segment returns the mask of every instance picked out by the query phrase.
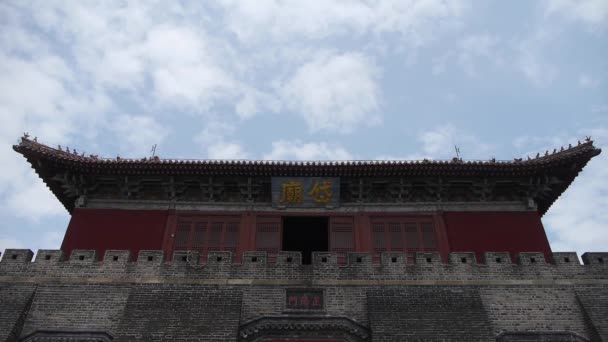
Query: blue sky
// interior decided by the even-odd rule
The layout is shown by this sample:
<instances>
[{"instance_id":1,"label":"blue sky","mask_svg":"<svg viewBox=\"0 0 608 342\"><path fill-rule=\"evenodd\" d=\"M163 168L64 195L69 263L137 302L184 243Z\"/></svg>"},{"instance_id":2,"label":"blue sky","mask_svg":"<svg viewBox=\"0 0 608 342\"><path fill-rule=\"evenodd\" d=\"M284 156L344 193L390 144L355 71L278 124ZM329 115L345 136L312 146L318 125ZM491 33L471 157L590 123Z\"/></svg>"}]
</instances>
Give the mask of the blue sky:
<instances>
[{"instance_id":1,"label":"blue sky","mask_svg":"<svg viewBox=\"0 0 608 342\"><path fill-rule=\"evenodd\" d=\"M61 145L107 157L145 157L157 143L157 154L164 158L339 159L450 159L457 144L464 159L513 159L569 144L590 135L605 152L593 161L543 218L554 251L608 251L608 0L485 1L389 1L172 1L4 1L0 3L0 196L0 248L59 248L70 217L12 146L25 131L52 146Z\"/></svg>"}]
</instances>

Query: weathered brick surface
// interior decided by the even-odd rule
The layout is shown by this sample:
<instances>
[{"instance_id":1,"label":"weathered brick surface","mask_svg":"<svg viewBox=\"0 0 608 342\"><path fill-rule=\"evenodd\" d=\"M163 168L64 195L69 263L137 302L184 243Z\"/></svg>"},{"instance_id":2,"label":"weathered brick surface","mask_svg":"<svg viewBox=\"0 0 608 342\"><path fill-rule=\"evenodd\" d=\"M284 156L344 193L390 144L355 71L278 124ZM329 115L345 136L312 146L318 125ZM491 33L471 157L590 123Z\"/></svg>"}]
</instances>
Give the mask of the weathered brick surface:
<instances>
[{"instance_id":1,"label":"weathered brick surface","mask_svg":"<svg viewBox=\"0 0 608 342\"><path fill-rule=\"evenodd\" d=\"M566 331L558 332L543 332L530 331L526 332L509 332L503 333L498 336L496 340L498 342L585 342L589 341L588 339L575 333L570 332Z\"/></svg>"},{"instance_id":2,"label":"weathered brick surface","mask_svg":"<svg viewBox=\"0 0 608 342\"><path fill-rule=\"evenodd\" d=\"M492 324L494 334L498 334L503 331L515 332L530 331L572 331L584 335L588 335L581 309L576 300L573 287L567 286L495 286L479 288L483 304Z\"/></svg>"},{"instance_id":3,"label":"weathered brick surface","mask_svg":"<svg viewBox=\"0 0 608 342\"><path fill-rule=\"evenodd\" d=\"M346 317L363 325L367 326L367 312L366 287L340 286L329 286L325 287L319 286L315 289L321 289L324 291L325 307L318 314L340 317ZM242 322L246 322L267 315L276 315L288 313L284 306L285 296L285 289L290 286L257 286L243 288Z\"/></svg>"},{"instance_id":4,"label":"weathered brick surface","mask_svg":"<svg viewBox=\"0 0 608 342\"><path fill-rule=\"evenodd\" d=\"M236 341L240 317L241 297L240 291L234 289L209 286L183 285L149 284L133 285L116 335L118 341Z\"/></svg>"},{"instance_id":5,"label":"weathered brick surface","mask_svg":"<svg viewBox=\"0 0 608 342\"><path fill-rule=\"evenodd\" d=\"M575 291L577 298L581 304L589 324L591 327L601 340L608 341L608 286L589 286L585 287L577 287Z\"/></svg>"},{"instance_id":6,"label":"weathered brick surface","mask_svg":"<svg viewBox=\"0 0 608 342\"><path fill-rule=\"evenodd\" d=\"M387 280L432 281L482 281L489 282L517 280L552 281L557 280L608 280L608 263L580 265L576 259L568 263L560 263L552 264L544 262L542 255L535 256L535 263L530 263L530 256L535 253L522 253L521 264L514 264L503 258L499 264L495 258L486 258L488 263L460 262L462 253L457 253L448 264L441 263L437 253L420 254L415 264L404 264L402 257L400 262L392 263L386 260L379 264L372 263L370 257L362 257L360 262L353 262L347 265L338 265L334 253L320 253L316 256L314 265L302 265L294 262L288 263L266 264L266 258L259 257L258 262L245 261L241 264L232 263L230 252L211 252L207 264L193 266L186 261L178 260L163 263L161 251L142 251L136 261L126 263L123 257L115 261L111 257L97 262L94 256L82 251L73 251L73 255L85 255L84 261L73 257L68 261L29 262L24 259L13 260L4 258L0 263L0 277L54 278L105 279L129 281L142 278L162 280L185 280L193 282L214 279L246 279L251 281L285 279L304 282L338 280L382 281Z\"/></svg>"},{"instance_id":7,"label":"weathered brick surface","mask_svg":"<svg viewBox=\"0 0 608 342\"><path fill-rule=\"evenodd\" d=\"M240 264L232 263L230 252L212 252L204 265L188 258L188 253L178 252L171 262L166 262L159 251L142 251L137 258L130 258L127 252L109 251L103 259L87 251L74 251L70 260L64 260L58 251L43 251L32 263L30 251L12 250L0 262L0 299L2 303L0 310L1 341L10 340L6 331L23 326L22 337L38 329L60 329L66 331L104 331L113 335L117 341L237 341L239 332L266 324L263 331L271 331L276 323L283 329L309 329L310 335L302 331L279 336L320 337L315 327L319 323L339 336L345 322L359 330L354 336L372 335L374 341L438 341L495 341L498 335L504 340L539 341L568 339L573 336L580 340L606 340L608 284L608 264L600 261L608 257L605 253L587 254L585 266L579 264L575 253L557 253L548 259L533 253L523 254L515 264L505 253L487 253L484 263L477 263L470 253L455 253L443 264L436 253L419 254L415 263L407 264L403 256L394 253L384 254L376 265L368 254L357 253L349 256L347 265L338 265L335 253L316 253L313 265L301 265L299 255L282 252L275 263L268 264L264 253L248 253ZM324 308L315 312L295 313L284 308L285 292L287 288L311 288L324 290Z\"/></svg>"},{"instance_id":8,"label":"weathered brick surface","mask_svg":"<svg viewBox=\"0 0 608 342\"><path fill-rule=\"evenodd\" d=\"M490 323L483 306L477 287L412 286L398 289L393 288L377 289L368 291L368 306L373 342L384 341L489 341L493 339L490 327Z\"/></svg>"},{"instance_id":9,"label":"weathered brick surface","mask_svg":"<svg viewBox=\"0 0 608 342\"><path fill-rule=\"evenodd\" d=\"M0 341L7 341L11 342L16 340L21 331L23 323L29 308L36 286L33 284L0 283Z\"/></svg>"},{"instance_id":10,"label":"weathered brick surface","mask_svg":"<svg viewBox=\"0 0 608 342\"><path fill-rule=\"evenodd\" d=\"M38 330L89 330L116 331L131 288L127 285L117 284L49 284L42 283L38 285L35 296L22 332L22 337Z\"/></svg>"}]
</instances>

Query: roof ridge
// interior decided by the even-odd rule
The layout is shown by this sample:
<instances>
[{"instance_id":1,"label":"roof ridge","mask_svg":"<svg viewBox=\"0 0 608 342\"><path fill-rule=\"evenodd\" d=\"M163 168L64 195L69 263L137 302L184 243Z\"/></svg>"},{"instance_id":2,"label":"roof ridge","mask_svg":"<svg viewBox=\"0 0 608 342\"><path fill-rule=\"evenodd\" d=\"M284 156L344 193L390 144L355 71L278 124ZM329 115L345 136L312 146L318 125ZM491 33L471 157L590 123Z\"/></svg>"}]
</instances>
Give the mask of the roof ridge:
<instances>
[{"instance_id":1,"label":"roof ridge","mask_svg":"<svg viewBox=\"0 0 608 342\"><path fill-rule=\"evenodd\" d=\"M168 158L164 159L157 156L138 158L123 158L119 156L115 158L106 158L93 154L86 155L84 151L79 155L77 151L66 146L64 151L60 144L55 148L39 142L36 137L31 140L29 134L25 133L17 145L12 146L14 150L22 154L23 149L27 148L76 161L93 162L151 163L208 164L222 164L226 163L235 164L291 165L364 165L377 164L381 165L394 164L398 165L427 163L432 164L502 164L517 163L542 162L590 148L596 150L598 155L601 150L593 145L593 141L590 137L586 137L583 143L579 140L576 146L569 144L565 149L562 145L559 150L555 147L551 153L547 149L543 156L539 151L534 158L527 156L527 158L500 159L492 158L486 160L482 159L464 159L460 158L442 159L425 158L421 159L359 159L315 160L292 160L270 159L207 159L185 158Z\"/></svg>"}]
</instances>

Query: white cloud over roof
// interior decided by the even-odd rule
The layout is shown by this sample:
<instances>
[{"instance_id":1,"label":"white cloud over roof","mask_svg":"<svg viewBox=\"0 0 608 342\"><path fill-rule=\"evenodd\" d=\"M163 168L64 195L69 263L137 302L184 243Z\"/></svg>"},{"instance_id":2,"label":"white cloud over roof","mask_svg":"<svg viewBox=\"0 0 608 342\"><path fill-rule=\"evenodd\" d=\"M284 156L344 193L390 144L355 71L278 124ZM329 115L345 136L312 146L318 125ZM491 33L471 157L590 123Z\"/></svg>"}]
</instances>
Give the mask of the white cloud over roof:
<instances>
[{"instance_id":1,"label":"white cloud over roof","mask_svg":"<svg viewBox=\"0 0 608 342\"><path fill-rule=\"evenodd\" d=\"M599 146L607 146L604 130L608 129L606 92L608 73L605 65L608 6L604 0L548 0L540 2L496 2L400 0L390 1L291 1L269 0L247 2L226 0L199 2L78 1L70 3L49 0L41 2L7 1L0 3L0 120L0 197L1 205L0 249L10 243L57 248L56 231L64 229L68 216L20 156L10 149L24 131L44 142L107 156L148 157L154 144L163 158L373 159L379 156L451 159L456 144L465 159L508 159L567 143L586 134L597 135ZM608 218L600 213L607 198L606 155L598 157L547 214L545 222L554 247L581 250L608 246L608 238L601 230L608 225Z\"/></svg>"}]
</instances>

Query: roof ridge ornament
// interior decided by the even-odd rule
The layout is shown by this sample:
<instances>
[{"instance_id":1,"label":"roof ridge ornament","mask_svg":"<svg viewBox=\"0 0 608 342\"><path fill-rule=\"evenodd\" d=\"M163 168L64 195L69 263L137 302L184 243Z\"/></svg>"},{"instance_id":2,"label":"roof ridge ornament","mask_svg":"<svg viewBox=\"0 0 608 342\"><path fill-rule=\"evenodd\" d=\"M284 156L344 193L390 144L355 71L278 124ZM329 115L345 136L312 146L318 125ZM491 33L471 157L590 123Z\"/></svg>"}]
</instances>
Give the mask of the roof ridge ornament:
<instances>
[{"instance_id":1,"label":"roof ridge ornament","mask_svg":"<svg viewBox=\"0 0 608 342\"><path fill-rule=\"evenodd\" d=\"M493 156L486 160L465 160L461 158L459 146L454 146L457 151L457 157L446 160L433 159L428 157L421 160L331 160L327 161L307 160L302 161L284 160L277 161L265 160L237 160L188 159L188 164L219 164L252 165L262 164L267 165L278 165L291 167L300 166L341 166L360 165L364 166L371 165L399 165L438 164L459 164L470 165L489 164L498 164L510 163L506 160L499 160ZM14 146L15 150L23 154L24 148L42 153L49 157L58 156L65 157L67 153L71 156L80 157L75 160L86 161L105 161L140 162L144 160L151 162L163 162L168 164L175 163L184 163L179 159L161 159L156 153L156 145L152 147L151 156L147 156L147 159L139 158L121 158L118 156L114 158L102 158L98 155L94 154L78 153L76 149L72 149L67 146L58 145L54 148L39 142L36 137L30 139L31 135L27 132L24 132L22 137L18 144ZM551 156L551 158L561 157L561 153L571 153L568 151L575 148L586 149L590 148L596 151L594 156L600 153L601 149L594 147L591 136L585 136L584 141L578 140L576 147L569 143L567 148L563 145L559 149L546 150L543 157L542 153L537 153L535 158L514 158L509 161L512 163L520 163L527 164L526 162L535 159Z\"/></svg>"}]
</instances>

